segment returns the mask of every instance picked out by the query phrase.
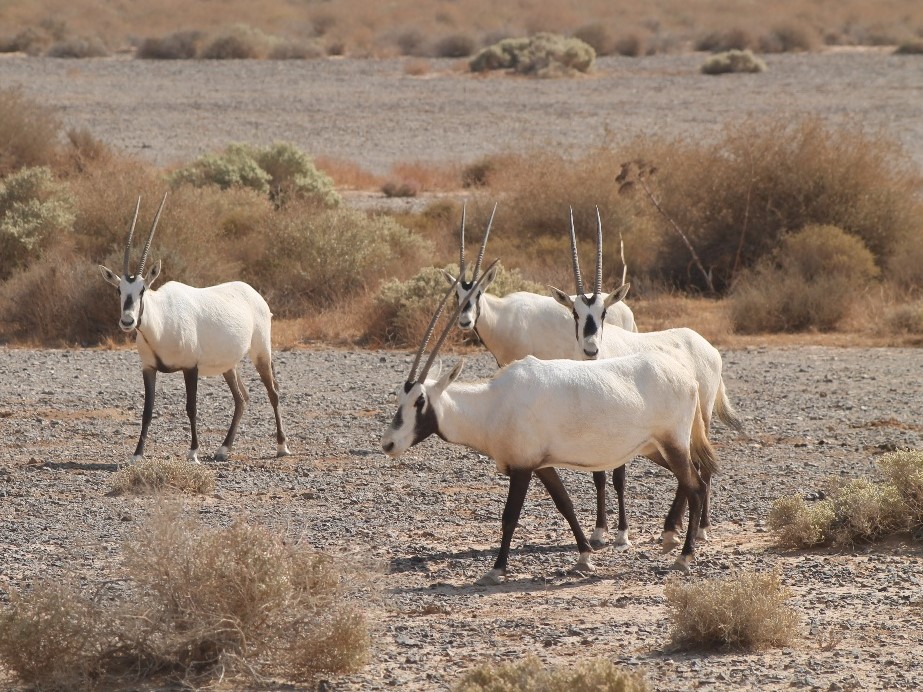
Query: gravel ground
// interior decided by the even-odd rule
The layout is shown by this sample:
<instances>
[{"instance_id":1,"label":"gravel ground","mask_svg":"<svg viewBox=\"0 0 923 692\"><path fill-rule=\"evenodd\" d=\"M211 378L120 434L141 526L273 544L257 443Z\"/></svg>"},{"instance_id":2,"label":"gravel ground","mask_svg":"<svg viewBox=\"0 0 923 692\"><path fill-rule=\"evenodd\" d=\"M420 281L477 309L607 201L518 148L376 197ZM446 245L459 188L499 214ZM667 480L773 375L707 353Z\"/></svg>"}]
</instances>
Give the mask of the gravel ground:
<instances>
[{"instance_id":1,"label":"gravel ground","mask_svg":"<svg viewBox=\"0 0 923 692\"><path fill-rule=\"evenodd\" d=\"M714 434L723 468L714 488L712 539L701 549L692 577L726 575L739 568L780 569L803 619L800 636L791 648L748 654L693 655L669 651L669 623L662 590L673 557L660 555L656 540L675 485L660 468L639 459L628 469L628 499L634 546L623 553L603 548L595 557L597 572L589 577L568 574L577 556L571 534L538 483L532 486L514 542L508 583L495 587L474 587L474 580L490 567L499 539L499 519L508 485L487 458L432 438L395 461L379 452L379 438L394 412L393 390L405 378L410 358L404 352L300 350L277 353L276 362L293 456L276 461L271 411L253 367L242 370L252 397L230 462L218 465L215 495L189 500L207 524L225 524L242 515L331 551L358 551L383 567L384 598L369 609L375 625L373 660L359 675L332 680L332 689L445 689L469 666L487 657L515 659L532 652L555 664L583 656L602 656L645 671L655 689L921 689L923 674L919 661L923 615L923 549L901 541L850 551L778 552L763 526L772 501L781 494L817 491L829 477L875 476L875 455L897 447L920 447L923 436L923 350L838 348L749 348L724 353L729 394L746 421L746 434L732 434L716 422ZM142 391L137 355L129 351L2 349L0 353L0 601L38 578L73 573L96 581L118 575L120 544L156 499L106 496L110 474L131 456L140 426ZM183 456L188 443L182 377L161 375L148 454L159 459ZM203 452L215 452L231 415L231 398L222 378L208 378L199 387L199 415ZM586 529L592 526L594 493L589 474L563 473ZM463 379L489 376L493 361L478 351L470 353Z\"/></svg>"},{"instance_id":2,"label":"gravel ground","mask_svg":"<svg viewBox=\"0 0 923 692\"><path fill-rule=\"evenodd\" d=\"M782 118L815 115L835 124L846 123L878 129L898 139L917 163L923 167L923 121L918 114L923 98L923 63L917 56L897 56L874 50L765 56L770 70L763 74L710 77L699 73L705 54L599 59L593 76L577 79L536 79L473 76L460 70L458 61L430 60L430 72L416 78L405 73L405 60L221 61L154 61L117 58L81 60L0 56L0 86L21 85L27 93L58 111L67 127L85 127L104 141L159 164L184 161L239 140L262 145L277 140L292 141L307 152L352 161L373 172L385 173L394 163L412 161L435 163L469 162L487 154L545 147L579 155L607 141L618 144L643 134L702 139L719 135L724 125L752 114Z\"/></svg>"}]
</instances>

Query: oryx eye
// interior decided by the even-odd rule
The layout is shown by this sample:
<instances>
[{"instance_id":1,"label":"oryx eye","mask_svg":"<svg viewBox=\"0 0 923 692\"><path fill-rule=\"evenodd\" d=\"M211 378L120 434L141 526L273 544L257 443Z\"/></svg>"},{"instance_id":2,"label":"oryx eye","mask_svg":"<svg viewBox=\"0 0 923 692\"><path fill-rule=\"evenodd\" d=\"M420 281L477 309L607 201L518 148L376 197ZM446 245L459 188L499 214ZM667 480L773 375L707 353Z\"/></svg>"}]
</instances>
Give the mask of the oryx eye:
<instances>
[{"instance_id":1,"label":"oryx eye","mask_svg":"<svg viewBox=\"0 0 923 692\"><path fill-rule=\"evenodd\" d=\"M424 395L421 394L417 399L415 403L415 407L417 408L421 408L423 407L425 403L425 399Z\"/></svg>"}]
</instances>

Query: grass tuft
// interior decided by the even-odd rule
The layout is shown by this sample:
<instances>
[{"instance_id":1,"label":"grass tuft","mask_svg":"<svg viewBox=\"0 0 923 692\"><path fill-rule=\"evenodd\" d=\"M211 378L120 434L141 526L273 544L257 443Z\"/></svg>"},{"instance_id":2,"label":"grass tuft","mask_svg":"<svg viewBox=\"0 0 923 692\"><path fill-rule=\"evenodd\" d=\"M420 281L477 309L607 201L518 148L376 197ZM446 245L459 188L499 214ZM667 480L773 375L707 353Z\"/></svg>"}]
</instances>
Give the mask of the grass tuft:
<instances>
[{"instance_id":1,"label":"grass tuft","mask_svg":"<svg viewBox=\"0 0 923 692\"><path fill-rule=\"evenodd\" d=\"M159 460L145 458L140 461L124 466L114 473L110 480L111 493L116 495L129 494L141 495L146 494L153 494L168 490L194 494L207 494L213 492L215 487L215 472L203 465L177 459Z\"/></svg>"},{"instance_id":2,"label":"grass tuft","mask_svg":"<svg viewBox=\"0 0 923 692\"><path fill-rule=\"evenodd\" d=\"M485 663L465 673L453 688L454 692L647 692L649 687L642 673L624 670L609 661L598 659L586 659L548 669L536 655L530 655L520 661L505 663Z\"/></svg>"},{"instance_id":3,"label":"grass tuft","mask_svg":"<svg viewBox=\"0 0 923 692\"><path fill-rule=\"evenodd\" d=\"M702 65L701 72L710 75L716 75L732 73L760 73L766 71L767 67L764 61L756 56L749 50L739 50L733 49L710 56Z\"/></svg>"},{"instance_id":4,"label":"grass tuft","mask_svg":"<svg viewBox=\"0 0 923 692\"><path fill-rule=\"evenodd\" d=\"M677 577L670 578L665 586L665 594L672 624L672 641L676 646L686 649L711 649L718 648L755 650L770 647L785 647L795 638L800 617L786 602L790 596L789 590L783 587L779 572L759 573L747 571L734 576L688 583Z\"/></svg>"}]
</instances>

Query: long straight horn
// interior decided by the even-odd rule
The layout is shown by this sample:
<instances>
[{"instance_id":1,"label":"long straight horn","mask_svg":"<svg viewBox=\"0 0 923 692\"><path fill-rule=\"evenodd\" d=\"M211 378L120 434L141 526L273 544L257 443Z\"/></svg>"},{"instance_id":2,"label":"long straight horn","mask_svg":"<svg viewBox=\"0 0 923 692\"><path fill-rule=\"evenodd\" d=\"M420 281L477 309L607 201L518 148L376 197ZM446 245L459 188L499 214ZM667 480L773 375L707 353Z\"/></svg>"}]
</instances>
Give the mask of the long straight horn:
<instances>
[{"instance_id":1,"label":"long straight horn","mask_svg":"<svg viewBox=\"0 0 923 692\"><path fill-rule=\"evenodd\" d=\"M129 266L132 241L134 232L140 209L141 198L139 195L133 220L130 229L124 252L123 271L123 275L127 277L130 273Z\"/></svg>"},{"instance_id":2,"label":"long straight horn","mask_svg":"<svg viewBox=\"0 0 923 692\"><path fill-rule=\"evenodd\" d=\"M408 377L408 382L416 382L416 373L423 353L424 353L439 318L449 297L455 290L461 280L462 272L460 271L458 276L448 290L444 296L433 316L427 328L420 347L417 352Z\"/></svg>"},{"instance_id":3,"label":"long straight horn","mask_svg":"<svg viewBox=\"0 0 923 692\"><path fill-rule=\"evenodd\" d=\"M573 216L573 210L570 206L570 234L572 254L572 258L576 287L576 292L579 296L584 294L582 278L580 272L578 255Z\"/></svg>"},{"instance_id":4,"label":"long straight horn","mask_svg":"<svg viewBox=\"0 0 923 692\"><path fill-rule=\"evenodd\" d=\"M621 232L619 233L620 245L620 254L621 260L623 264L622 284L624 285L627 277L627 264L625 260L624 247L624 243L623 238Z\"/></svg>"},{"instance_id":5,"label":"long straight horn","mask_svg":"<svg viewBox=\"0 0 923 692\"><path fill-rule=\"evenodd\" d=\"M156 228L168 194L165 192L163 199L153 221L151 230L145 245L143 251L137 275L142 276L148 254Z\"/></svg>"},{"instance_id":6,"label":"long straight horn","mask_svg":"<svg viewBox=\"0 0 923 692\"><path fill-rule=\"evenodd\" d=\"M460 233L460 250L459 273L461 279L463 282L466 271L465 260L465 231L466 209L466 201L463 205L463 209Z\"/></svg>"},{"instance_id":7,"label":"long straight horn","mask_svg":"<svg viewBox=\"0 0 923 692\"><path fill-rule=\"evenodd\" d=\"M594 291L594 295L598 295L601 293L602 285L602 225L600 212L598 206L596 208L598 224L597 231L597 250L596 275Z\"/></svg>"},{"instance_id":8,"label":"long straight horn","mask_svg":"<svg viewBox=\"0 0 923 692\"><path fill-rule=\"evenodd\" d=\"M499 258L493 261L488 267L484 274L475 281L470 289L463 299L459 301L458 305L452 315L430 354L430 355L417 381L424 381L439 351L453 327L463 308L479 288L483 280L494 266L499 262Z\"/></svg>"},{"instance_id":9,"label":"long straight horn","mask_svg":"<svg viewBox=\"0 0 923 692\"><path fill-rule=\"evenodd\" d=\"M473 272L472 281L477 280L482 262L485 254L488 238L497 208L497 204L496 202L491 214L479 251L475 267Z\"/></svg>"}]
</instances>

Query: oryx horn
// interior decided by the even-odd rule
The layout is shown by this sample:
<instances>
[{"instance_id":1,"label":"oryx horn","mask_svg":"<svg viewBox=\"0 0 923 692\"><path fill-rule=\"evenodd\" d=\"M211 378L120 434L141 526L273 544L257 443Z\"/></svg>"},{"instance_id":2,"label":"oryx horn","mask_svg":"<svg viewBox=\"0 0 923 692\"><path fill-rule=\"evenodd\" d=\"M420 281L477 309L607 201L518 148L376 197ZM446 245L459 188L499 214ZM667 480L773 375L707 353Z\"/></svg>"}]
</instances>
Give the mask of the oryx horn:
<instances>
[{"instance_id":1,"label":"oryx horn","mask_svg":"<svg viewBox=\"0 0 923 692\"><path fill-rule=\"evenodd\" d=\"M123 271L123 275L127 277L129 274L129 269L130 255L133 236L140 209L141 198L139 195L133 220L130 229L124 252Z\"/></svg>"},{"instance_id":2,"label":"oryx horn","mask_svg":"<svg viewBox=\"0 0 923 692\"><path fill-rule=\"evenodd\" d=\"M475 281L471 288L459 303L435 345L429 356L419 377L418 381L424 381L441 347L454 326L457 319L463 308L479 288L484 279L492 268L499 262L499 258L493 261L488 267L484 274ZM439 315L445 302L443 298L443 302L433 319L438 319ZM425 349L426 342L432 334L428 334L423 346ZM420 356L423 352L421 348Z\"/></svg>"},{"instance_id":3,"label":"oryx horn","mask_svg":"<svg viewBox=\"0 0 923 692\"><path fill-rule=\"evenodd\" d=\"M456 287L461 280L461 271L458 276L455 280L444 296L433 316L427 328L421 344L415 356L408 379L411 383L416 381L416 373L418 365L435 328L435 326L441 314L450 295L454 292Z\"/></svg>"},{"instance_id":4,"label":"oryx horn","mask_svg":"<svg viewBox=\"0 0 923 692\"><path fill-rule=\"evenodd\" d=\"M600 212L598 206L596 208L598 225L597 232L597 252L596 275L594 291L594 295L598 296L601 292L602 286L602 225Z\"/></svg>"},{"instance_id":5,"label":"oryx horn","mask_svg":"<svg viewBox=\"0 0 923 692\"><path fill-rule=\"evenodd\" d=\"M479 275L479 271L484 257L487 243L492 224L497 208L497 202L495 204L492 212L482 241L474 270L473 269L472 281L476 281Z\"/></svg>"},{"instance_id":6,"label":"oryx horn","mask_svg":"<svg viewBox=\"0 0 923 692\"><path fill-rule=\"evenodd\" d=\"M624 286L627 276L627 264L625 260L624 247L624 241L621 232L619 232L620 246L620 255L623 266L622 283Z\"/></svg>"},{"instance_id":7,"label":"oryx horn","mask_svg":"<svg viewBox=\"0 0 923 692\"><path fill-rule=\"evenodd\" d=\"M460 234L460 250L459 273L461 281L464 282L464 277L466 272L465 259L465 232L466 210L466 201L463 206Z\"/></svg>"},{"instance_id":8,"label":"oryx horn","mask_svg":"<svg viewBox=\"0 0 923 692\"><path fill-rule=\"evenodd\" d=\"M153 221L151 230L145 244L137 273L138 276L142 276L148 254L153 238L159 219L167 197L167 192L165 192L162 201Z\"/></svg>"},{"instance_id":9,"label":"oryx horn","mask_svg":"<svg viewBox=\"0 0 923 692\"><path fill-rule=\"evenodd\" d=\"M584 292L582 278L580 272L578 255L573 216L573 210L570 206L570 234L573 266L576 286L576 293L583 296Z\"/></svg>"}]
</instances>

